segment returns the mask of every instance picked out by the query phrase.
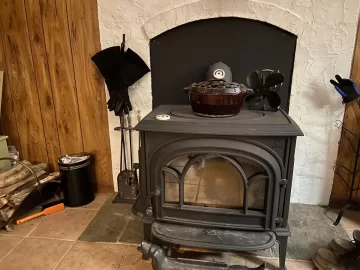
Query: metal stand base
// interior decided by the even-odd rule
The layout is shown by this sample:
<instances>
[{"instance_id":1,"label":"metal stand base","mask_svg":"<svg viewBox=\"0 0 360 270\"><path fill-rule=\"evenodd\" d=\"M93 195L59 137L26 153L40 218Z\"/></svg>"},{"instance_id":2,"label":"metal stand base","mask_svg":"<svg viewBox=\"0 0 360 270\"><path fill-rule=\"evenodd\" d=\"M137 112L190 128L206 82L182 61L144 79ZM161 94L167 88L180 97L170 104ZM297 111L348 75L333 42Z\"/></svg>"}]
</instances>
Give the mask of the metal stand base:
<instances>
[{"instance_id":1,"label":"metal stand base","mask_svg":"<svg viewBox=\"0 0 360 270\"><path fill-rule=\"evenodd\" d=\"M113 199L112 203L120 203L133 204L135 202L136 198L131 198L129 199L123 198L119 195L121 194L117 194L115 198Z\"/></svg>"},{"instance_id":2,"label":"metal stand base","mask_svg":"<svg viewBox=\"0 0 360 270\"><path fill-rule=\"evenodd\" d=\"M136 183L130 184L126 183L127 179L118 178L118 193L116 197L114 198L113 203L129 203L134 204L136 200L138 193L138 187Z\"/></svg>"},{"instance_id":3,"label":"metal stand base","mask_svg":"<svg viewBox=\"0 0 360 270\"><path fill-rule=\"evenodd\" d=\"M333 225L337 226L341 220L341 219L343 216L345 211L350 208L352 207L356 207L356 208L360 209L360 207L357 203L353 201L349 201L348 203L343 206L340 210L336 220L333 224Z\"/></svg>"},{"instance_id":4,"label":"metal stand base","mask_svg":"<svg viewBox=\"0 0 360 270\"><path fill-rule=\"evenodd\" d=\"M335 161L335 165L333 167L335 176L336 174L339 178L349 190L349 196L346 204L341 208L336 220L333 224L336 226L338 225L345 211L346 210L353 206L359 209L359 206L353 199L354 192L360 190L359 184L356 184L356 178L360 170L358 167L358 162L360 155L360 136L358 136L354 133L345 127L344 128L343 121L337 120L334 126L341 130L344 137L348 142L351 147L353 154L355 154L355 159L354 163L353 168L348 168L343 165L342 162ZM352 175L350 184L343 175L345 173ZM356 145L352 142L356 141Z\"/></svg>"}]
</instances>

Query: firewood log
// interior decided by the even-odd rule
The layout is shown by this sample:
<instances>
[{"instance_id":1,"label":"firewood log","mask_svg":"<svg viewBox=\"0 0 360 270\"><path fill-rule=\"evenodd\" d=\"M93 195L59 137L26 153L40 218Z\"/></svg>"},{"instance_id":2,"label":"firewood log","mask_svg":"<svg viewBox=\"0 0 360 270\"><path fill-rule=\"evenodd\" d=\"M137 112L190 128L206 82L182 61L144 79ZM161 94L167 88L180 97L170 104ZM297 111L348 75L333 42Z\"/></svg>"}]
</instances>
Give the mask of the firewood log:
<instances>
[{"instance_id":1,"label":"firewood log","mask_svg":"<svg viewBox=\"0 0 360 270\"><path fill-rule=\"evenodd\" d=\"M23 167L20 171L3 179L4 180L0 180L0 189L8 187L17 183L32 175L32 174L28 169ZM29 166L35 173L42 170L46 170L47 168L47 164L43 163L40 164L31 166Z\"/></svg>"},{"instance_id":2,"label":"firewood log","mask_svg":"<svg viewBox=\"0 0 360 270\"><path fill-rule=\"evenodd\" d=\"M0 219L6 223L14 212L16 210L8 206L5 206L0 209Z\"/></svg>"},{"instance_id":3,"label":"firewood log","mask_svg":"<svg viewBox=\"0 0 360 270\"><path fill-rule=\"evenodd\" d=\"M28 195L30 194L33 189L33 187L29 187L31 188L26 188L25 192L16 196L12 197L11 198L8 202L7 204L12 207L15 208L17 208Z\"/></svg>"},{"instance_id":4,"label":"firewood log","mask_svg":"<svg viewBox=\"0 0 360 270\"><path fill-rule=\"evenodd\" d=\"M8 202L9 201L5 198L0 198L0 208L1 208L7 204Z\"/></svg>"},{"instance_id":5,"label":"firewood log","mask_svg":"<svg viewBox=\"0 0 360 270\"><path fill-rule=\"evenodd\" d=\"M21 203L29 194L38 184L35 180L34 175L30 174L30 175L14 184L5 187L0 189L0 222L7 222L16 209ZM61 173L56 172L49 174L44 170L42 168L46 169L47 165L43 164L33 166L29 166L33 169L41 184L58 179ZM19 172L11 176L15 177L14 176L19 173L23 171L19 169Z\"/></svg>"},{"instance_id":6,"label":"firewood log","mask_svg":"<svg viewBox=\"0 0 360 270\"><path fill-rule=\"evenodd\" d=\"M51 173L47 176L44 178L39 180L40 183L43 184L47 182L53 181L54 180L58 178L59 178L60 174L60 172L55 172ZM37 186L37 183L36 184Z\"/></svg>"},{"instance_id":7,"label":"firewood log","mask_svg":"<svg viewBox=\"0 0 360 270\"><path fill-rule=\"evenodd\" d=\"M10 193L6 196L8 203L11 207L16 207L20 205L21 203L26 197L34 188L34 187L38 185L38 183L33 184L31 183L32 184L26 187L22 186ZM38 181L42 184L52 181L56 179L60 176L60 172L55 172L48 175L43 175L46 176ZM0 208L1 206L1 199L3 198L0 198Z\"/></svg>"},{"instance_id":8,"label":"firewood log","mask_svg":"<svg viewBox=\"0 0 360 270\"><path fill-rule=\"evenodd\" d=\"M7 195L11 192L18 189L20 187L27 186L28 184L33 185L37 184L36 183L35 180L35 176L31 174L30 176L26 177L26 178L16 182L16 183L10 186L8 186L4 188L0 188L0 197L3 197ZM41 177L46 175L48 174L47 172L43 170L38 170L42 167L37 167L39 168L33 171L35 172L37 177Z\"/></svg>"},{"instance_id":9,"label":"firewood log","mask_svg":"<svg viewBox=\"0 0 360 270\"><path fill-rule=\"evenodd\" d=\"M26 168L20 164L18 164L12 168L11 169L4 172L0 173L0 186L1 184L1 183L11 176L17 173ZM28 166L29 166L33 165L28 161L24 160L25 161L20 161L23 163Z\"/></svg>"}]
</instances>

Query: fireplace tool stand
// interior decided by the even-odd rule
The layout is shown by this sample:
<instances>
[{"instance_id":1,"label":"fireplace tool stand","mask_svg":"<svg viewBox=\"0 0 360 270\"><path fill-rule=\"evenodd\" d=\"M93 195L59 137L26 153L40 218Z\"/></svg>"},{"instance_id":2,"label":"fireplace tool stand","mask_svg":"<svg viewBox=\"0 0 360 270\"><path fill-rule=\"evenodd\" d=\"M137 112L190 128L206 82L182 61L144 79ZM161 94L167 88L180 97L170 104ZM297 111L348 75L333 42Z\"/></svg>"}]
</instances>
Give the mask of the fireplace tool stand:
<instances>
[{"instance_id":1,"label":"fireplace tool stand","mask_svg":"<svg viewBox=\"0 0 360 270\"><path fill-rule=\"evenodd\" d=\"M118 190L118 195L114 198L113 203L129 203L133 204L138 196L138 182L137 171L139 167L137 163L133 163L133 154L132 135L133 129L130 115L127 113L127 124L125 127L125 115L120 115L120 126L113 129L116 131L120 131L121 135L120 166L120 172L117 178ZM127 159L127 149L129 149L130 160L130 164L128 164ZM126 139L126 132L129 136L129 140ZM130 165L129 170L126 166ZM127 145L127 141L129 141L129 146ZM124 164L124 170L122 169Z\"/></svg>"},{"instance_id":2,"label":"fireplace tool stand","mask_svg":"<svg viewBox=\"0 0 360 270\"><path fill-rule=\"evenodd\" d=\"M358 163L360 151L360 137L356 135L348 129L344 127L343 122L338 119L335 123L335 127L341 130L342 136L347 140L350 145L352 150L355 155L355 160L354 165L352 169L346 167L341 163L335 160L335 165L333 166L334 174L338 175L341 180L346 186L350 191L349 196L346 203L340 210L336 220L333 224L336 226L338 225L345 211L351 207L360 208L359 204L353 199L354 192L360 190L359 184L355 186L356 177L360 171L360 168L358 168ZM351 181L350 186L342 175L342 172L350 173L351 177ZM354 138L356 141L356 145L354 146L353 142Z\"/></svg>"}]
</instances>

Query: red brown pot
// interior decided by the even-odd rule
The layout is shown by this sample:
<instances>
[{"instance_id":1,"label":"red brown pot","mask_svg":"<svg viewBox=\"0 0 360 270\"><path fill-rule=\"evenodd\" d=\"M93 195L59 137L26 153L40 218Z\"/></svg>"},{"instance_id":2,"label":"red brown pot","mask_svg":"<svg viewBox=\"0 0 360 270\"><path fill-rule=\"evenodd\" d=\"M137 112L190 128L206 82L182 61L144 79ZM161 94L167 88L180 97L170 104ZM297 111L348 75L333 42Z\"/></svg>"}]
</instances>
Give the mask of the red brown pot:
<instances>
[{"instance_id":1,"label":"red brown pot","mask_svg":"<svg viewBox=\"0 0 360 270\"><path fill-rule=\"evenodd\" d=\"M184 89L188 94L190 103L195 114L202 116L211 117L227 117L235 115L239 113L244 102L245 97L248 93L248 89L243 85L236 83L229 83L223 80L212 80L204 82L195 83L188 87Z\"/></svg>"}]
</instances>

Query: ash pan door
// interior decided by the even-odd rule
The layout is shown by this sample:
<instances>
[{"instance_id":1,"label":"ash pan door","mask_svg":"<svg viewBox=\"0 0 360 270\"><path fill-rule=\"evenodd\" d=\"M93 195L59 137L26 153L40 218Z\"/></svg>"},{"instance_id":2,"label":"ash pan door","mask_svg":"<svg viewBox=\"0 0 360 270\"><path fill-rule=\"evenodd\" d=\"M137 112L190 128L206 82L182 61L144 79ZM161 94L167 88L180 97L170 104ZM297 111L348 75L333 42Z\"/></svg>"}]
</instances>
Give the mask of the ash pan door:
<instances>
[{"instance_id":1,"label":"ash pan door","mask_svg":"<svg viewBox=\"0 0 360 270\"><path fill-rule=\"evenodd\" d=\"M151 159L151 190L160 189L160 195L155 199L155 207L154 212L157 219L179 223L229 228L246 228L258 230L274 229L279 200L279 182L282 172L281 167L276 158L267 150L250 142L222 139L208 138L210 139L192 139L173 142L160 148Z\"/></svg>"}]
</instances>

